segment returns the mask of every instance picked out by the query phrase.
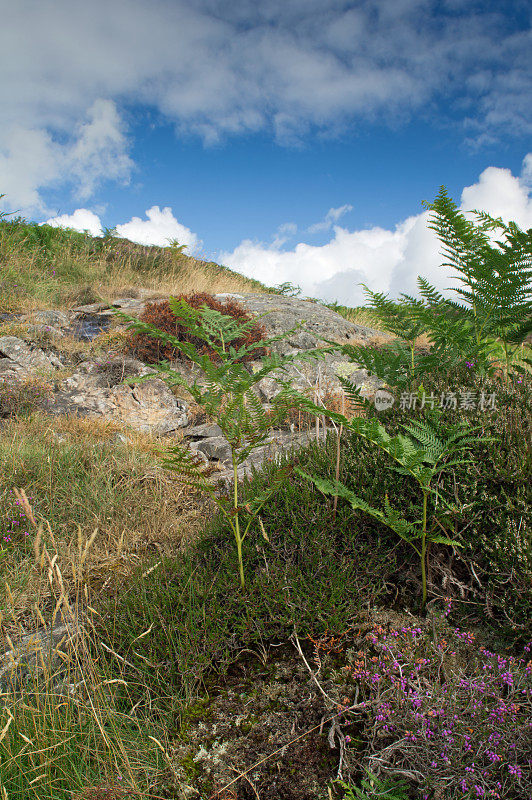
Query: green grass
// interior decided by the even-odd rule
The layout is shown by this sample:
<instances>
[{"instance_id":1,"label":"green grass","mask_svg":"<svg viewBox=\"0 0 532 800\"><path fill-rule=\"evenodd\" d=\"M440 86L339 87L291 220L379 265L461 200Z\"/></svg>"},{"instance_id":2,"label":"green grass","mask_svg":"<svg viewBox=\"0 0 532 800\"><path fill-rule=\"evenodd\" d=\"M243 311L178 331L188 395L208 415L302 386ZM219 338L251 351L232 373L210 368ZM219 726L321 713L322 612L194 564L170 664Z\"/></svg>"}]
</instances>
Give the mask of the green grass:
<instances>
[{"instance_id":1,"label":"green grass","mask_svg":"<svg viewBox=\"0 0 532 800\"><path fill-rule=\"evenodd\" d=\"M240 591L234 549L223 518L216 516L200 540L175 559L165 559L146 579L137 574L102 614L102 635L108 636L113 649L122 652L130 639L152 626L150 632L127 657L135 666L135 679L142 687L142 699L146 704L151 695L158 697L158 707L175 713L175 702L192 698L205 687L213 670L227 667L241 648L258 646L261 642L286 641L296 626L301 636L343 629L358 611L369 608L385 596L385 578L393 571L394 557L388 547L380 549L355 527L346 509L341 509L335 520L323 501L303 480L293 476L289 483L266 507L261 516L269 542L265 540L257 527L243 545L248 577L246 592ZM326 448L313 444L298 457L302 462L326 472L335 446L331 439ZM276 468L271 465L256 476L244 492L257 493L270 482ZM166 666L159 671L150 670L144 659ZM113 618L112 630L107 629L105 620Z\"/></svg>"},{"instance_id":2,"label":"green grass","mask_svg":"<svg viewBox=\"0 0 532 800\"><path fill-rule=\"evenodd\" d=\"M2 264L2 274L0 279L1 311L26 310L45 307L66 308L109 298L129 289L146 288L163 294L203 290L209 288L213 293L227 291L271 291L259 281L248 279L221 265L173 251L170 247L144 246L110 236L98 238L71 230L17 220L0 222L0 260Z\"/></svg>"},{"instance_id":3,"label":"green grass","mask_svg":"<svg viewBox=\"0 0 532 800\"><path fill-rule=\"evenodd\" d=\"M185 734L190 704L212 692L244 650L259 651L268 645L286 643L295 629L301 639L342 633L360 611L378 607L417 610L419 591L416 557L384 527L340 502L334 517L330 501L294 474L284 489L270 500L260 514L268 542L257 528L244 544L248 579L247 592L239 591L235 552L224 520L216 515L189 547L152 555L147 548L139 561L131 560L126 574L116 573L112 593L97 596L92 661L98 668L99 681L124 681L113 685L114 701L100 700L97 713L108 717L112 739L130 754L131 776L144 790L153 778L153 797L161 791L163 763L156 763L160 748L146 749L148 735L168 740ZM453 490L470 505L457 527L464 544L464 561L454 560L452 574L477 592L454 593L453 624L476 625L488 642L518 650L528 635L522 622L531 616L530 508L526 498L531 476L530 452L525 443L530 385L515 384L508 395L499 389L500 413L484 417L485 433L499 436L497 445L485 445L474 472L456 470ZM22 484L35 499L39 516L50 519L60 541L79 524L86 535L98 524L114 546L121 526L140 534L158 526L160 540L171 515L161 509L170 484L143 482L157 467L153 452L119 447L103 429L101 443L81 424L63 431L64 441L51 441L39 415L8 424L2 432L1 449L4 500L9 486ZM21 751L21 733L37 729L39 741L55 752L42 780L36 782L29 797L67 799L66 788L108 783L117 772L93 712L85 707L57 709L48 696L48 709L17 718L2 742L10 769L1 776L12 797L24 797L22 775L38 776L39 760ZM340 480L377 505L386 495L407 509L417 494L411 479L390 472L385 455L356 437L342 437ZM333 475L337 443L333 434L325 446L313 444L297 454L297 465L324 477ZM243 500L269 485L277 468L270 464L245 485ZM384 416L388 430L396 431L409 414L396 408ZM467 376L434 376L434 392L460 384ZM102 553L87 570L87 583L93 582ZM481 591L465 565L472 562L483 587ZM75 759L70 748L82 742L81 757ZM435 595L442 576L435 572L433 576ZM135 752L144 753L143 763L135 762ZM21 565L29 553L19 550ZM441 599L453 588L441 588ZM486 601L493 618L485 615Z\"/></svg>"}]
</instances>

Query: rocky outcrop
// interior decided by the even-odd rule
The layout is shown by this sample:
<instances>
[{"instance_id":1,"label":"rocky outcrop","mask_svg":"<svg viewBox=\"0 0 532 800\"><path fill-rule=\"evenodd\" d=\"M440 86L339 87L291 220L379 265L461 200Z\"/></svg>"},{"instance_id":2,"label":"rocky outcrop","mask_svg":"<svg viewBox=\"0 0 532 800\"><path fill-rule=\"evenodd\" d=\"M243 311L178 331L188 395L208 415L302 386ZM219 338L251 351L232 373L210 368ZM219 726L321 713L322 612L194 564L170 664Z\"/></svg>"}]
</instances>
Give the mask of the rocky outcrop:
<instances>
[{"instance_id":1,"label":"rocky outcrop","mask_svg":"<svg viewBox=\"0 0 532 800\"><path fill-rule=\"evenodd\" d=\"M103 416L131 427L139 431L156 435L165 435L188 425L187 405L184 401L176 399L164 381L155 377L140 383L126 383L122 382L129 377L157 374L141 362L126 358L115 358L103 363L85 362L78 369L76 373L62 382L50 407L50 412L54 414L71 412L86 416L94 415Z\"/></svg>"},{"instance_id":2,"label":"rocky outcrop","mask_svg":"<svg viewBox=\"0 0 532 800\"><path fill-rule=\"evenodd\" d=\"M319 347L322 337L343 343L354 341L369 341L378 334L375 330L349 321L336 312L319 303L307 300L270 294L249 293L245 294L224 293L215 295L216 299L222 300L233 299L253 315L264 315L260 321L265 328L268 336L274 336L288 332L297 325L303 323L303 329L287 339L274 345L274 349L282 355Z\"/></svg>"},{"instance_id":3,"label":"rocky outcrop","mask_svg":"<svg viewBox=\"0 0 532 800\"><path fill-rule=\"evenodd\" d=\"M53 415L69 413L106 418L143 432L159 436L174 435L182 429L185 440L204 462L218 465L220 484L226 484L233 479L230 447L216 424L190 427L187 402L173 395L166 383L157 377L156 371L142 362L124 355L110 357L101 361L88 360L80 364L72 364L73 375L56 383L53 397L46 409ZM111 303L101 302L75 308L68 312L48 310L21 316L16 321L26 323L29 337L34 326L40 346L13 336L0 336L0 376L12 380L45 372L53 378L54 370L68 365L68 356L63 357L52 345L46 352L45 341L68 334L89 339L113 322L121 329L126 325L110 313L112 306L139 317L148 300L161 299L137 290L134 297L121 297ZM260 315L268 337L284 334L300 324L301 328L285 340L275 343L271 348L282 356L306 351L323 345L323 338L339 342L368 341L378 334L371 329L351 322L319 303L284 296L251 294L217 294L216 299L234 299L253 315ZM281 388L278 380L288 380L295 389L306 394L318 403L344 392L338 376L347 378L366 396L372 396L382 383L336 353L325 353L322 359L291 363L257 383L253 390L267 409ZM305 444L310 435L288 430L277 431L238 468L240 478L266 459L276 458L278 453L294 445ZM195 380L201 385L206 377L197 366L176 361L172 366L190 383ZM152 376L140 383L127 383L127 377ZM261 361L254 361L245 366L252 372L261 368ZM54 336L42 338L43 329Z\"/></svg>"},{"instance_id":4,"label":"rocky outcrop","mask_svg":"<svg viewBox=\"0 0 532 800\"><path fill-rule=\"evenodd\" d=\"M55 368L59 368L63 366L62 362L55 354L45 354L41 349L31 346L23 340L14 336L0 336L0 360L12 363L4 365L6 372L9 365L14 372L23 372L27 373L36 372L44 372L50 374Z\"/></svg>"}]
</instances>

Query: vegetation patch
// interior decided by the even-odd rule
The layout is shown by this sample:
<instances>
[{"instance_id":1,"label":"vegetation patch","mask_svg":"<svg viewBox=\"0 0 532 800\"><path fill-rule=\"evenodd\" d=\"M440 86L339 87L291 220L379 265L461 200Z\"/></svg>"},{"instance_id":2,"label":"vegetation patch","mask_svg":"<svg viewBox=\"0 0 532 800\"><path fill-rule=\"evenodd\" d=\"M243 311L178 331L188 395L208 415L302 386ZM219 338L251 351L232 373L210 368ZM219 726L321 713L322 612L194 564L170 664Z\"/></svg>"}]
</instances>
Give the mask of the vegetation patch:
<instances>
[{"instance_id":1,"label":"vegetation patch","mask_svg":"<svg viewBox=\"0 0 532 800\"><path fill-rule=\"evenodd\" d=\"M191 332L189 326L175 314L168 301L159 301L146 304L146 309L140 317L141 321L151 325L163 332L169 334L180 342L188 342L198 347L200 353L207 354L214 360L219 360L218 352ZM138 332L130 334L129 349L140 359L151 364L164 360L177 360L185 358L184 353L170 341L163 341L148 333ZM175 300L184 300L191 308L199 309L205 306L233 319L240 323L250 323L252 319L248 313L232 299L222 303L207 293L195 293L190 295L180 295ZM265 329L258 322L246 328L238 339L233 339L231 343L236 349L258 342L265 338ZM258 358L265 355L265 349L259 348L252 351L253 357ZM222 341L213 340L216 344L223 345Z\"/></svg>"}]
</instances>

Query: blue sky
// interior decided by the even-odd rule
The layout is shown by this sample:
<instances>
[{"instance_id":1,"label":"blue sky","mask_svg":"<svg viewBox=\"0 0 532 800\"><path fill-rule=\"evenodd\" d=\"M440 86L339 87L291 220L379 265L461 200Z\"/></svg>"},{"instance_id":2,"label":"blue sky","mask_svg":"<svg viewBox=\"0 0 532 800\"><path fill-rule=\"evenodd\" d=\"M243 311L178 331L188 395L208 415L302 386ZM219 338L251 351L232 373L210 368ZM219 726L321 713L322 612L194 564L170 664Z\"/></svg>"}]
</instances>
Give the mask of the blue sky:
<instances>
[{"instance_id":1,"label":"blue sky","mask_svg":"<svg viewBox=\"0 0 532 800\"><path fill-rule=\"evenodd\" d=\"M438 244L427 229L421 200L432 201L442 183L465 211L476 206L532 228L532 121L531 16L528 2L476 2L472 0L236 0L106 0L19 0L2 8L1 50L5 58L0 93L3 121L0 131L0 207L41 222L92 230L117 226L120 235L147 243L163 244L171 237L187 244L189 251L218 261L271 285L289 281L301 286L304 294L354 304L364 301L359 282L393 293L415 290L415 275L424 274L442 288L449 283L439 266Z\"/></svg>"}]
</instances>

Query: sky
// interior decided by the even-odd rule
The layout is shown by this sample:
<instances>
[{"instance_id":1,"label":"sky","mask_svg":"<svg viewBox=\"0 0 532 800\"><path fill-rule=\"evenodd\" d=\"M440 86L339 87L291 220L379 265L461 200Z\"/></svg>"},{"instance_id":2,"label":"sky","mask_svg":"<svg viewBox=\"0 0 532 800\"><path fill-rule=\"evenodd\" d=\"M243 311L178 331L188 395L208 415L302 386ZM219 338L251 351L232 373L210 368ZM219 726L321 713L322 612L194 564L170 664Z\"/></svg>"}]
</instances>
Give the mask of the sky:
<instances>
[{"instance_id":1,"label":"sky","mask_svg":"<svg viewBox=\"0 0 532 800\"><path fill-rule=\"evenodd\" d=\"M450 285L436 237L429 229L422 201L432 202L442 184L465 212L477 208L532 228L532 11L527 0L197 0L0 0L2 71L0 86L0 211L15 212L29 220L89 231L95 235L115 226L119 235L141 243L164 245L176 238L191 254L220 263L272 286L287 282L300 286L304 295L354 306L365 302L360 283L394 295L416 291L416 276L422 274L442 289Z\"/></svg>"}]
</instances>

